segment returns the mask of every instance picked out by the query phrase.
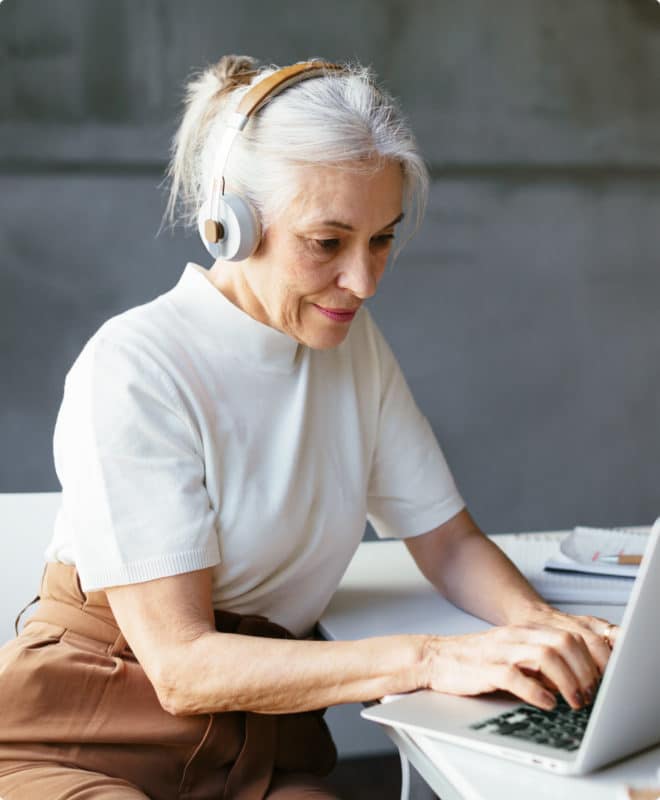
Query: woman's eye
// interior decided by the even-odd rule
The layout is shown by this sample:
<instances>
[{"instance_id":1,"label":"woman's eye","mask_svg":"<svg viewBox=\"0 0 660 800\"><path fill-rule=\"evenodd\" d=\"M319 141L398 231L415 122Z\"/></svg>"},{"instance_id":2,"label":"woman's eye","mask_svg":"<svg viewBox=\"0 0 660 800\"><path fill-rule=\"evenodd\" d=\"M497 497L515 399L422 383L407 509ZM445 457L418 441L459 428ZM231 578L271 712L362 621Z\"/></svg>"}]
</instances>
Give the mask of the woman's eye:
<instances>
[{"instance_id":1,"label":"woman's eye","mask_svg":"<svg viewBox=\"0 0 660 800\"><path fill-rule=\"evenodd\" d=\"M319 250L323 252L331 252L338 248L340 241L338 238L330 238L326 239L314 239L313 242L315 247Z\"/></svg>"},{"instance_id":2,"label":"woman's eye","mask_svg":"<svg viewBox=\"0 0 660 800\"><path fill-rule=\"evenodd\" d=\"M311 247L318 253L327 254L334 254L341 246L341 240L338 238L315 238L310 240ZM371 239L371 246L377 249L387 249L390 245L395 237L393 233L377 235Z\"/></svg>"}]
</instances>

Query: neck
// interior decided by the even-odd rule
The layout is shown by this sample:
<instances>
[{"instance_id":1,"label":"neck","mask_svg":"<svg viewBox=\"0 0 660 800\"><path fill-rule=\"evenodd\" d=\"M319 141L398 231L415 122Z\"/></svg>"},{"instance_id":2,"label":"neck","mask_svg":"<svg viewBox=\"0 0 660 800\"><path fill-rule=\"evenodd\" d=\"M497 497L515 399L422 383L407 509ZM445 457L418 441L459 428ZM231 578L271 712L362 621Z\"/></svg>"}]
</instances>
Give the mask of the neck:
<instances>
[{"instance_id":1,"label":"neck","mask_svg":"<svg viewBox=\"0 0 660 800\"><path fill-rule=\"evenodd\" d=\"M239 264L218 259L207 273L207 277L211 282L229 301L247 314L263 324L270 325L265 310L253 292L246 278L244 268L249 259Z\"/></svg>"}]
</instances>

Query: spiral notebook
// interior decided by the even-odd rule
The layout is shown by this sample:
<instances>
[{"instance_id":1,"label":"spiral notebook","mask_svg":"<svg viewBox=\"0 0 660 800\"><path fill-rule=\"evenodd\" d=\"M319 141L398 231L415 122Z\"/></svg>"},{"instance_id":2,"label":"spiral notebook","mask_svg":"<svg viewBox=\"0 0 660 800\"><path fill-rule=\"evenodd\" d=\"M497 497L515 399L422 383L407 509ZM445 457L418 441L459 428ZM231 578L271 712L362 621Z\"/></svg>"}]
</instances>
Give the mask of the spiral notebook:
<instances>
[{"instance_id":1,"label":"spiral notebook","mask_svg":"<svg viewBox=\"0 0 660 800\"><path fill-rule=\"evenodd\" d=\"M621 577L563 572L552 572L544 570L546 562L559 553L559 544L566 535L564 531L512 536L504 534L495 535L490 537L516 565L543 598L549 602L562 603L588 603L621 605L626 604L635 581L628 577Z\"/></svg>"}]
</instances>

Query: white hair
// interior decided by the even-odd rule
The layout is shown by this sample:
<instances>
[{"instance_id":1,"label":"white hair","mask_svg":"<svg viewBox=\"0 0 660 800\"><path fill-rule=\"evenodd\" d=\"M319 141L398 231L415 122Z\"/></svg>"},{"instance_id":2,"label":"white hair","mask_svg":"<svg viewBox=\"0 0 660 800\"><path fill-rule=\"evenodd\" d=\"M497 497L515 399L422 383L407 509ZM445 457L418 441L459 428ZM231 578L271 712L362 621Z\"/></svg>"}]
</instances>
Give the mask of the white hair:
<instances>
[{"instance_id":1,"label":"white hair","mask_svg":"<svg viewBox=\"0 0 660 800\"><path fill-rule=\"evenodd\" d=\"M243 195L257 211L264 230L301 188L294 172L306 166L333 166L350 170L373 169L384 161L399 162L403 171L404 209L411 234L417 229L423 216L428 196L428 173L410 128L393 98L376 85L371 70L358 64L344 64L340 72L329 71L322 76L295 84L274 98L258 111L234 141L224 175L232 190ZM163 218L173 226L179 221L186 227L196 227L199 210L207 197L213 172L217 149L229 117L250 87L277 69L273 67L257 69L255 60L244 56L226 56L193 77L186 85L185 107L180 125L172 141L171 156L166 177L171 180L168 202Z\"/></svg>"}]
</instances>

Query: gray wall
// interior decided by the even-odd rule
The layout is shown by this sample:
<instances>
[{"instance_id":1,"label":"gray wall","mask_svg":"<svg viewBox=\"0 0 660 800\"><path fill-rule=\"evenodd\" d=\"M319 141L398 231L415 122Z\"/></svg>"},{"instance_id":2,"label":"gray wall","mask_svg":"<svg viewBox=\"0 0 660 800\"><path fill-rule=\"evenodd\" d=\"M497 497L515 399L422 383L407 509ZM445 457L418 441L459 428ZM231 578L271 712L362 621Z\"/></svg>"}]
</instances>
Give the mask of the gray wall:
<instances>
[{"instance_id":1,"label":"gray wall","mask_svg":"<svg viewBox=\"0 0 660 800\"><path fill-rule=\"evenodd\" d=\"M171 287L187 259L209 264L195 237L155 235L164 204L161 177L187 73L226 52L246 52L279 64L317 55L370 62L409 113L434 179L426 224L385 279L371 307L400 360L416 396L440 438L460 486L477 519L490 531L561 527L581 523L646 523L660 511L658 486L660 361L660 232L660 5L654 0L441 0L357 0L331 3L144 0L4 0L0 14L0 492L58 489L51 458L51 437L65 373L86 339L105 318Z\"/></svg>"}]
</instances>

